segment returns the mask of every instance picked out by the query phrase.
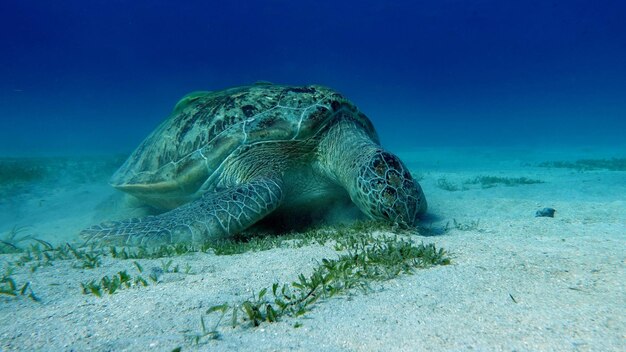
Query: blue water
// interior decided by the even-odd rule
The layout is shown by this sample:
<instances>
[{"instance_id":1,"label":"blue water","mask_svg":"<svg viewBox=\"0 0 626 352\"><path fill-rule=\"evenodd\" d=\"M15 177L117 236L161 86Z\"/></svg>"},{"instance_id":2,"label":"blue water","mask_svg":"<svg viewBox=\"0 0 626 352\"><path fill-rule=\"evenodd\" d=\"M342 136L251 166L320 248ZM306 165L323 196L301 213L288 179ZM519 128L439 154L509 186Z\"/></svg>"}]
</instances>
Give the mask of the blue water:
<instances>
[{"instance_id":1,"label":"blue water","mask_svg":"<svg viewBox=\"0 0 626 352\"><path fill-rule=\"evenodd\" d=\"M626 324L624 246L626 219L626 0L264 0L0 0L0 292L0 351L131 351L214 350L387 351L532 350L623 351ZM341 280L309 291L303 299L284 299L289 310L316 302L309 317L279 316L279 323L255 328L245 317L243 300L262 308L264 288L295 281L324 263L352 250L328 241L289 240L278 248L226 257L204 252L156 259L124 260L85 246L83 230L112 221L154 215L157 211L114 189L106 182L131 151L168 115L178 100L188 92L251 84L260 80L283 84L318 84L332 87L351 99L373 122L386 149L398 155L420 183L430 207L413 235L394 237L403 243L433 243L449 252L453 265L432 268L388 282L361 283L361 273L378 271L344 267ZM182 211L129 224L144 224L153 234L175 233L186 227L244 225L254 218L254 208L274 205L270 200L253 200L269 192L248 187L243 192L209 193L200 204L213 206L192 215L193 206ZM282 192L272 191L270 199L302 187L302 196L280 202L287 226L263 219L262 231L283 232L310 208L312 220L327 212L314 227L352 221L366 216L344 202L335 208L308 198L319 189L334 189L323 200L340 198L344 192L297 177L308 173L288 171ZM159 276L145 288L136 281L101 299L87 293L84 284L123 274ZM206 311L225 303L239 311L240 327L231 328L231 313L219 317ZM230 175L214 186L216 190L246 176L241 166L231 162ZM385 252L390 246L369 245L365 235L353 257L365 262L361 249ZM331 298L325 293L350 286L362 288ZM67 243L88 254L69 259ZM557 209L555 217L534 217L543 208ZM201 333L204 346L190 346L190 336ZM164 181L154 188L168 189L164 199L177 196ZM387 186L381 193L387 204L393 195ZM242 213L225 222L225 210ZM242 206L235 201L245 195L253 198ZM583 165L610 165L613 171Z\"/></svg>"},{"instance_id":2,"label":"blue water","mask_svg":"<svg viewBox=\"0 0 626 352\"><path fill-rule=\"evenodd\" d=\"M392 149L432 146L492 145L497 146L601 145L622 149L626 143L626 4L622 1L468 1L448 0L426 1L187 1L62 1L6 0L0 2L0 156L35 154L88 154L108 152L129 152L167 115L179 97L192 90L211 90L263 80L287 84L326 84L344 93L372 119L385 145Z\"/></svg>"}]
</instances>

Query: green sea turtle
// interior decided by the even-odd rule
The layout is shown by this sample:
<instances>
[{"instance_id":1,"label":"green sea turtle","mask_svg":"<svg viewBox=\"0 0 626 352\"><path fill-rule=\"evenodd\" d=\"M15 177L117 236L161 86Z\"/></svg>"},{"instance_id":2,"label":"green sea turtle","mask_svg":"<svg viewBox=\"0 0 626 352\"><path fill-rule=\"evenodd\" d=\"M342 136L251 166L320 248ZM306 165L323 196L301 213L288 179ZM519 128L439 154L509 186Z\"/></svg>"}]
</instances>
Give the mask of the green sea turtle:
<instances>
[{"instance_id":1,"label":"green sea turtle","mask_svg":"<svg viewBox=\"0 0 626 352\"><path fill-rule=\"evenodd\" d=\"M415 225L418 216L426 211L427 204L420 186L397 156L382 149L371 121L341 94L322 86L286 86L267 84L258 84L211 92L194 92L181 99L169 117L143 141L110 180L113 186L154 207L169 210L159 215L104 223L82 230L83 238L117 244L136 245L156 245L172 243L202 243L209 239L233 235L270 216L288 218L292 215L314 210L328 202L344 199L352 202L370 218L384 220L406 226Z\"/></svg>"}]
</instances>

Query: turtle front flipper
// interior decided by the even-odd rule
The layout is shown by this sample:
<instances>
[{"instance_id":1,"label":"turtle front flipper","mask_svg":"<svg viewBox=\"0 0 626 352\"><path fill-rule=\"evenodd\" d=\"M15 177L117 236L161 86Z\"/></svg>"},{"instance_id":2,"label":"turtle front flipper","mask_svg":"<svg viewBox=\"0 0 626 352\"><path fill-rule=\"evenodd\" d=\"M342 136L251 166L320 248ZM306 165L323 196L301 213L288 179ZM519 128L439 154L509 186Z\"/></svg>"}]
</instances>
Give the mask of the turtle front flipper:
<instances>
[{"instance_id":1,"label":"turtle front flipper","mask_svg":"<svg viewBox=\"0 0 626 352\"><path fill-rule=\"evenodd\" d=\"M202 198L160 215L102 223L84 230L79 234L88 242L97 241L111 244L135 246L139 245L156 246L166 244L183 243L200 244L209 239L229 236L245 229L252 225L276 209L282 201L282 183L280 179L272 177L260 177L251 181L223 191L205 194Z\"/></svg>"}]
</instances>

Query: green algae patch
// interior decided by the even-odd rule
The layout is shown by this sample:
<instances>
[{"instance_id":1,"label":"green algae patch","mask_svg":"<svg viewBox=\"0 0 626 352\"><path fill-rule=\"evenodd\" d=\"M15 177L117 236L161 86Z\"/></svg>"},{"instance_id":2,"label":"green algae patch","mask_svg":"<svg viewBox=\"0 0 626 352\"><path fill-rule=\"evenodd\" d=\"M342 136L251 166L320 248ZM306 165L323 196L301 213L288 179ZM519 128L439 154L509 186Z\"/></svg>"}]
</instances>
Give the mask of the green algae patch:
<instances>
[{"instance_id":1,"label":"green algae patch","mask_svg":"<svg viewBox=\"0 0 626 352\"><path fill-rule=\"evenodd\" d=\"M616 171L626 171L626 158L613 158L611 159L580 159L573 162L561 161L555 161L543 162L539 164L540 167L557 168L566 168L581 171L603 170Z\"/></svg>"}]
</instances>

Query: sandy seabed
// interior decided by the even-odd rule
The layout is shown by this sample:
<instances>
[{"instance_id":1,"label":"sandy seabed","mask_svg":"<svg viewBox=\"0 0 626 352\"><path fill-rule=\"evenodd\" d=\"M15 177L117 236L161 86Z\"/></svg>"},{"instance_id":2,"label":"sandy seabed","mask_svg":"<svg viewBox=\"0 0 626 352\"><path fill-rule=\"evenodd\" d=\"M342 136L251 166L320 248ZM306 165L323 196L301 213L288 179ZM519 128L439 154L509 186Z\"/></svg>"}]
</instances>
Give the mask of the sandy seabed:
<instances>
[{"instance_id":1,"label":"sandy seabed","mask_svg":"<svg viewBox=\"0 0 626 352\"><path fill-rule=\"evenodd\" d=\"M168 351L180 346L182 350L243 351L622 351L626 350L626 171L539 167L540 162L625 157L614 150L584 149L577 150L509 149L430 149L399 152L401 157L420 179L431 207L423 225L433 230L429 236L412 235L414 242L432 243L449 251L452 265L431 267L375 285L368 293L357 292L319 302L304 318L288 318L258 327L220 327L221 338L195 346L185 339L185 332L200 331L200 317L210 306L242 300L275 282L292 282L301 273L310 273L322 258L337 258L337 252L329 247L313 245L302 248L281 248L224 257L200 252L172 258L175 265L190 268L190 274L165 273L158 284L121 290L101 298L83 294L79 283L124 271L135 272L133 261L105 257L96 269L78 269L73 261L60 260L31 272L28 267L17 267L11 275L19 286L27 282L41 301L36 302L25 296L0 296L0 351L132 351L145 350ZM76 240L81 228L106 219L137 215L141 211L121 206L122 198L106 184L106 169L100 178L90 166L91 177L68 178L68 173L81 171L67 167L54 178L3 191L0 206L0 234L25 226L21 234L29 234L57 245ZM465 183L479 176L538 179L543 183L488 187ZM2 254L0 258L1 270L19 258L20 254ZM556 217L535 217L535 211L547 207L556 209ZM145 269L162 266L163 260L138 260ZM443 190L441 179L459 190Z\"/></svg>"}]
</instances>

